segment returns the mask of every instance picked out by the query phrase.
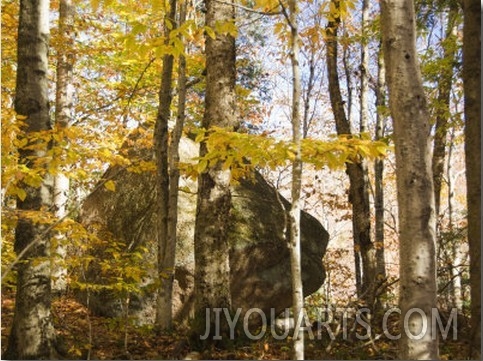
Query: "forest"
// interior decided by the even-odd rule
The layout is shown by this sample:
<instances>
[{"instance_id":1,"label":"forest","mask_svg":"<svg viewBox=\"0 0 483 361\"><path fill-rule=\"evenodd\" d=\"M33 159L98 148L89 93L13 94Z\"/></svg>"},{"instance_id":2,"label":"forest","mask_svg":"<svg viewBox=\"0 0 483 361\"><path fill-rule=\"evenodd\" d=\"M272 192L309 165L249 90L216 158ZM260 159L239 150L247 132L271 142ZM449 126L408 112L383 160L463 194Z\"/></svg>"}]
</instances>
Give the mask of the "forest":
<instances>
[{"instance_id":1,"label":"forest","mask_svg":"<svg viewBox=\"0 0 483 361\"><path fill-rule=\"evenodd\" d=\"M481 7L476 0L3 0L1 7L1 359L332 359L479 360L481 356L481 86Z\"/></svg>"}]
</instances>

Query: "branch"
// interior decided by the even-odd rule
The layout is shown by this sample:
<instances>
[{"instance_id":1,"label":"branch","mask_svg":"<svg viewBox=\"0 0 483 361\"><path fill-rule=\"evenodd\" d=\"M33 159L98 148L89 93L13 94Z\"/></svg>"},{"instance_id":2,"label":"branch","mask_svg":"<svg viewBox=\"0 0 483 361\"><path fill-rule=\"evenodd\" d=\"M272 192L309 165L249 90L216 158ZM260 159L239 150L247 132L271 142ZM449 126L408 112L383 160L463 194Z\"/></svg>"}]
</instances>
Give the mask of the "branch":
<instances>
[{"instance_id":1,"label":"branch","mask_svg":"<svg viewBox=\"0 0 483 361\"><path fill-rule=\"evenodd\" d=\"M112 106L113 106L113 103L119 100L124 96L122 95L118 95L118 96L110 100L109 102L94 109L90 112L82 116L76 120L70 125L74 126L77 125L81 123L85 120L89 118L92 114L103 110Z\"/></svg>"},{"instance_id":2,"label":"branch","mask_svg":"<svg viewBox=\"0 0 483 361\"><path fill-rule=\"evenodd\" d=\"M213 0L221 4L232 6L241 10L248 12L266 16L270 16L279 15L283 13L281 11L273 12L272 13L273 8L267 12L253 9L239 4L226 1L222 0Z\"/></svg>"},{"instance_id":3,"label":"branch","mask_svg":"<svg viewBox=\"0 0 483 361\"><path fill-rule=\"evenodd\" d=\"M155 60L156 58L154 57L150 59L148 63L143 70L138 78L134 87L128 99L127 103L122 112L123 116L123 123L126 124L127 117L128 115L128 111L132 100L138 88L140 83L148 69Z\"/></svg>"},{"instance_id":4,"label":"branch","mask_svg":"<svg viewBox=\"0 0 483 361\"><path fill-rule=\"evenodd\" d=\"M281 11L281 12L284 16L289 26L292 30L296 28L295 27L291 21L290 16L285 6L282 1L283 0L279 0L279 4L282 10Z\"/></svg>"}]
</instances>

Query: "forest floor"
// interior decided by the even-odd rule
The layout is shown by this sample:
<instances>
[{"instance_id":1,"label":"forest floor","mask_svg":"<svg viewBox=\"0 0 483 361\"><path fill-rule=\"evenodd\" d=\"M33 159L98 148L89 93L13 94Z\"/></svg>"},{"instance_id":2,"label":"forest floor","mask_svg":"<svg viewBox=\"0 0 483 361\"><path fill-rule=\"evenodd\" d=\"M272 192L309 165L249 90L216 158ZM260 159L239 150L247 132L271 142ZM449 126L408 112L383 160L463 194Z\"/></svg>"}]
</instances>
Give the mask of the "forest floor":
<instances>
[{"instance_id":1,"label":"forest floor","mask_svg":"<svg viewBox=\"0 0 483 361\"><path fill-rule=\"evenodd\" d=\"M291 345L290 338L283 340L274 340L269 331L260 340L247 342L234 346L228 350L211 347L200 354L191 350L186 336L181 332L159 333L148 327L139 327L129 326L127 331L119 320L89 315L87 309L72 297L64 296L53 301L54 321L61 352L66 359L97 359L101 360L132 359L158 360L165 359L279 359L290 359ZM367 340L359 340L354 336L357 330L349 330L349 336L344 339L340 333L332 342L326 334L311 340L306 338L305 351L306 359L336 360L393 359L397 359L397 341L392 341L383 336ZM450 333L446 340L440 342L440 354L442 360L457 359L465 359L467 348L467 322L460 322L458 317L458 340L453 340ZM14 304L14 294L10 291L2 292L1 327L2 354L5 349L13 318ZM393 334L398 327L397 316L388 321ZM374 335L378 334L376 329Z\"/></svg>"}]
</instances>

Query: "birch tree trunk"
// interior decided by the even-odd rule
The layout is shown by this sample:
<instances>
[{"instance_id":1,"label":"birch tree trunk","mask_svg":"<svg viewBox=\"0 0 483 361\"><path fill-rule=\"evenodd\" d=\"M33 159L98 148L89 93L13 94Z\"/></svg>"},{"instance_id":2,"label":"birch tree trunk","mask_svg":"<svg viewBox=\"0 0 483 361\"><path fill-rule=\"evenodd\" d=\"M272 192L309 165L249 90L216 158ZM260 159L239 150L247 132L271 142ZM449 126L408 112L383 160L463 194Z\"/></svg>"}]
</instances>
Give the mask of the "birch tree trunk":
<instances>
[{"instance_id":1,"label":"birch tree trunk","mask_svg":"<svg viewBox=\"0 0 483 361\"><path fill-rule=\"evenodd\" d=\"M375 272L375 254L371 238L370 221L370 210L367 177L367 169L362 161L357 163L346 163L346 167L350 182L349 196L349 200L352 205L352 217L355 257L357 262L357 253L361 252L362 266L362 284L358 288L358 295L364 298L368 306L372 308L373 304ZM347 118L344 110L337 68L338 48L337 35L340 22L340 14L335 13L327 26L327 64L329 83L329 92L332 110L333 110L338 135L348 135L352 134L350 121ZM340 5L340 0L332 0L335 9L339 9ZM358 266L356 263L356 275Z\"/></svg>"},{"instance_id":2,"label":"birch tree trunk","mask_svg":"<svg viewBox=\"0 0 483 361\"><path fill-rule=\"evenodd\" d=\"M62 45L58 47L57 67L56 100L55 121L58 132L62 133L64 129L68 127L72 118L74 90L73 83L74 47L75 36L74 25L75 10L71 0L61 0L59 6L59 32ZM67 284L67 269L64 260L67 253L67 246L64 234L56 234L53 249L54 254L52 260L52 290L55 292L62 292L66 290ZM60 169L59 173L54 178L54 188L53 193L56 219L61 219L67 215L68 196L70 185L69 178ZM58 144L55 146L62 146Z\"/></svg>"},{"instance_id":3,"label":"birch tree trunk","mask_svg":"<svg viewBox=\"0 0 483 361\"><path fill-rule=\"evenodd\" d=\"M205 321L211 323L211 332L215 332L215 315L212 311L210 320L205 320L206 309L218 307L231 309L229 248L227 236L231 197L230 185L231 173L229 169L224 170L221 163L207 169L199 176L196 219L195 224L195 316L194 331L200 335L204 333ZM216 33L215 40L206 34L206 84L205 109L202 126L208 130L215 126L233 130L237 124L235 88L236 75L235 60L235 40L231 35ZM235 10L232 5L214 0L205 0L206 10L206 26L214 30L216 25L234 21ZM206 155L207 151L206 143L202 142L200 146L200 156ZM222 334L227 330L222 324Z\"/></svg>"},{"instance_id":4,"label":"birch tree trunk","mask_svg":"<svg viewBox=\"0 0 483 361\"><path fill-rule=\"evenodd\" d=\"M470 352L470 358L480 359L481 337L481 208L481 103L481 72L480 68L481 58L481 14L480 4L474 0L464 0L463 59L463 75L465 104L464 108L465 116L465 142L468 226L468 234L470 261L471 307L471 318L472 336Z\"/></svg>"},{"instance_id":5,"label":"birch tree trunk","mask_svg":"<svg viewBox=\"0 0 483 361\"><path fill-rule=\"evenodd\" d=\"M387 71L386 76L389 92L389 103L394 125L394 135L396 159L396 170L399 213L400 274L401 335L399 349L401 359L438 359L438 338L433 332L432 310L436 308L436 226L433 182L432 177L430 151L430 128L429 117L416 50L416 35L414 5L412 0L383 0L381 4L381 13L383 44Z\"/></svg>"},{"instance_id":6,"label":"birch tree trunk","mask_svg":"<svg viewBox=\"0 0 483 361\"><path fill-rule=\"evenodd\" d=\"M154 134L154 138L156 165L156 191L158 195L158 207L156 232L158 244L158 274L159 284L156 309L156 325L161 329L172 328L172 291L174 275L176 238L170 237L169 230L169 222L172 212L169 201L170 195L169 161L168 124L170 117L170 110L172 99L172 78L174 58L172 54L165 54L163 58L163 66L161 84L159 95L159 105ZM165 44L169 45L170 30L176 28L175 16L176 12L176 0L169 0L169 9L165 17Z\"/></svg>"},{"instance_id":7,"label":"birch tree trunk","mask_svg":"<svg viewBox=\"0 0 483 361\"><path fill-rule=\"evenodd\" d=\"M292 110L291 114L292 130L292 138L295 148L295 157L292 163L291 208L289 214L290 235L289 244L291 263L291 271L293 299L294 324L305 326L304 313L304 300L302 280L301 261L300 217L301 209L301 198L302 176L303 165L301 157L301 145L302 133L301 128L300 103L302 94L300 64L299 64L300 40L298 30L298 9L296 0L290 0L288 4L289 8L289 14L285 14L290 28L290 56L292 67ZM296 331L293 337L293 358L297 360L304 360L304 334L302 330L296 327Z\"/></svg>"},{"instance_id":8,"label":"birch tree trunk","mask_svg":"<svg viewBox=\"0 0 483 361\"><path fill-rule=\"evenodd\" d=\"M55 336L51 312L51 288L50 245L48 225L32 221L23 211L44 211L52 206L52 177L45 172L43 181L39 188L23 184L26 195L25 200L19 200L17 204L19 216L15 234L14 248L17 255L24 251L23 261L17 265L17 290L13 324L4 358L9 359L56 359ZM48 75L49 19L49 0L21 0L20 5L20 14L18 32L18 61L16 87L15 110L20 116L25 116L25 134L51 129L48 100ZM45 142L38 145L35 150L19 149L19 163L28 167L33 167L32 158L45 157L50 145Z\"/></svg>"}]
</instances>

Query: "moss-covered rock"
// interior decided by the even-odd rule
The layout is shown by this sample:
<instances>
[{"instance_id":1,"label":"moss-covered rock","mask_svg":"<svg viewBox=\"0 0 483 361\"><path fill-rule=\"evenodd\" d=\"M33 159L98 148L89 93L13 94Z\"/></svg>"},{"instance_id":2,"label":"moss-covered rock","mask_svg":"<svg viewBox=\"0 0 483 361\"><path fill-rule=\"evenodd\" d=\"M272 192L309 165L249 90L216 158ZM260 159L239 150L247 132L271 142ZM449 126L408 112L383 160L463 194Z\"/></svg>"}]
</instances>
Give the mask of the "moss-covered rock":
<instances>
[{"instance_id":1,"label":"moss-covered rock","mask_svg":"<svg viewBox=\"0 0 483 361\"><path fill-rule=\"evenodd\" d=\"M269 185L257 172L252 180L243 180L232 188L232 201L231 218L229 226L232 304L234 308L260 308L269 316L272 307L277 313L292 304L289 252L285 236L287 232L287 210L290 204ZM153 323L155 315L155 293L152 289L156 271L156 242L154 238L155 205L156 199L154 183L154 174L146 172L140 174L129 172L119 167L111 167L104 176L115 181L117 190L113 192L103 187L98 187L85 201L82 208L82 224L91 229L95 229L101 237L109 236L123 244L125 248L134 251L141 246L146 248L141 263L147 273L139 286L146 291L130 297L130 315L136 317L139 323ZM179 196L179 216L173 303L175 318L178 322L185 322L193 312L194 266L194 246L193 242L196 206L196 181L182 178L179 185L184 189ZM306 296L319 289L326 277L322 262L328 241L328 234L319 222L306 212L301 212L302 268L304 291ZM93 312L109 316L120 316L122 311L121 300L114 293L106 291L90 295L90 307ZM198 145L187 138L182 138L180 151L182 160L187 161L197 155ZM101 274L94 265L89 275L91 282L103 283ZM107 255L100 249L95 252L99 261Z\"/></svg>"}]
</instances>

